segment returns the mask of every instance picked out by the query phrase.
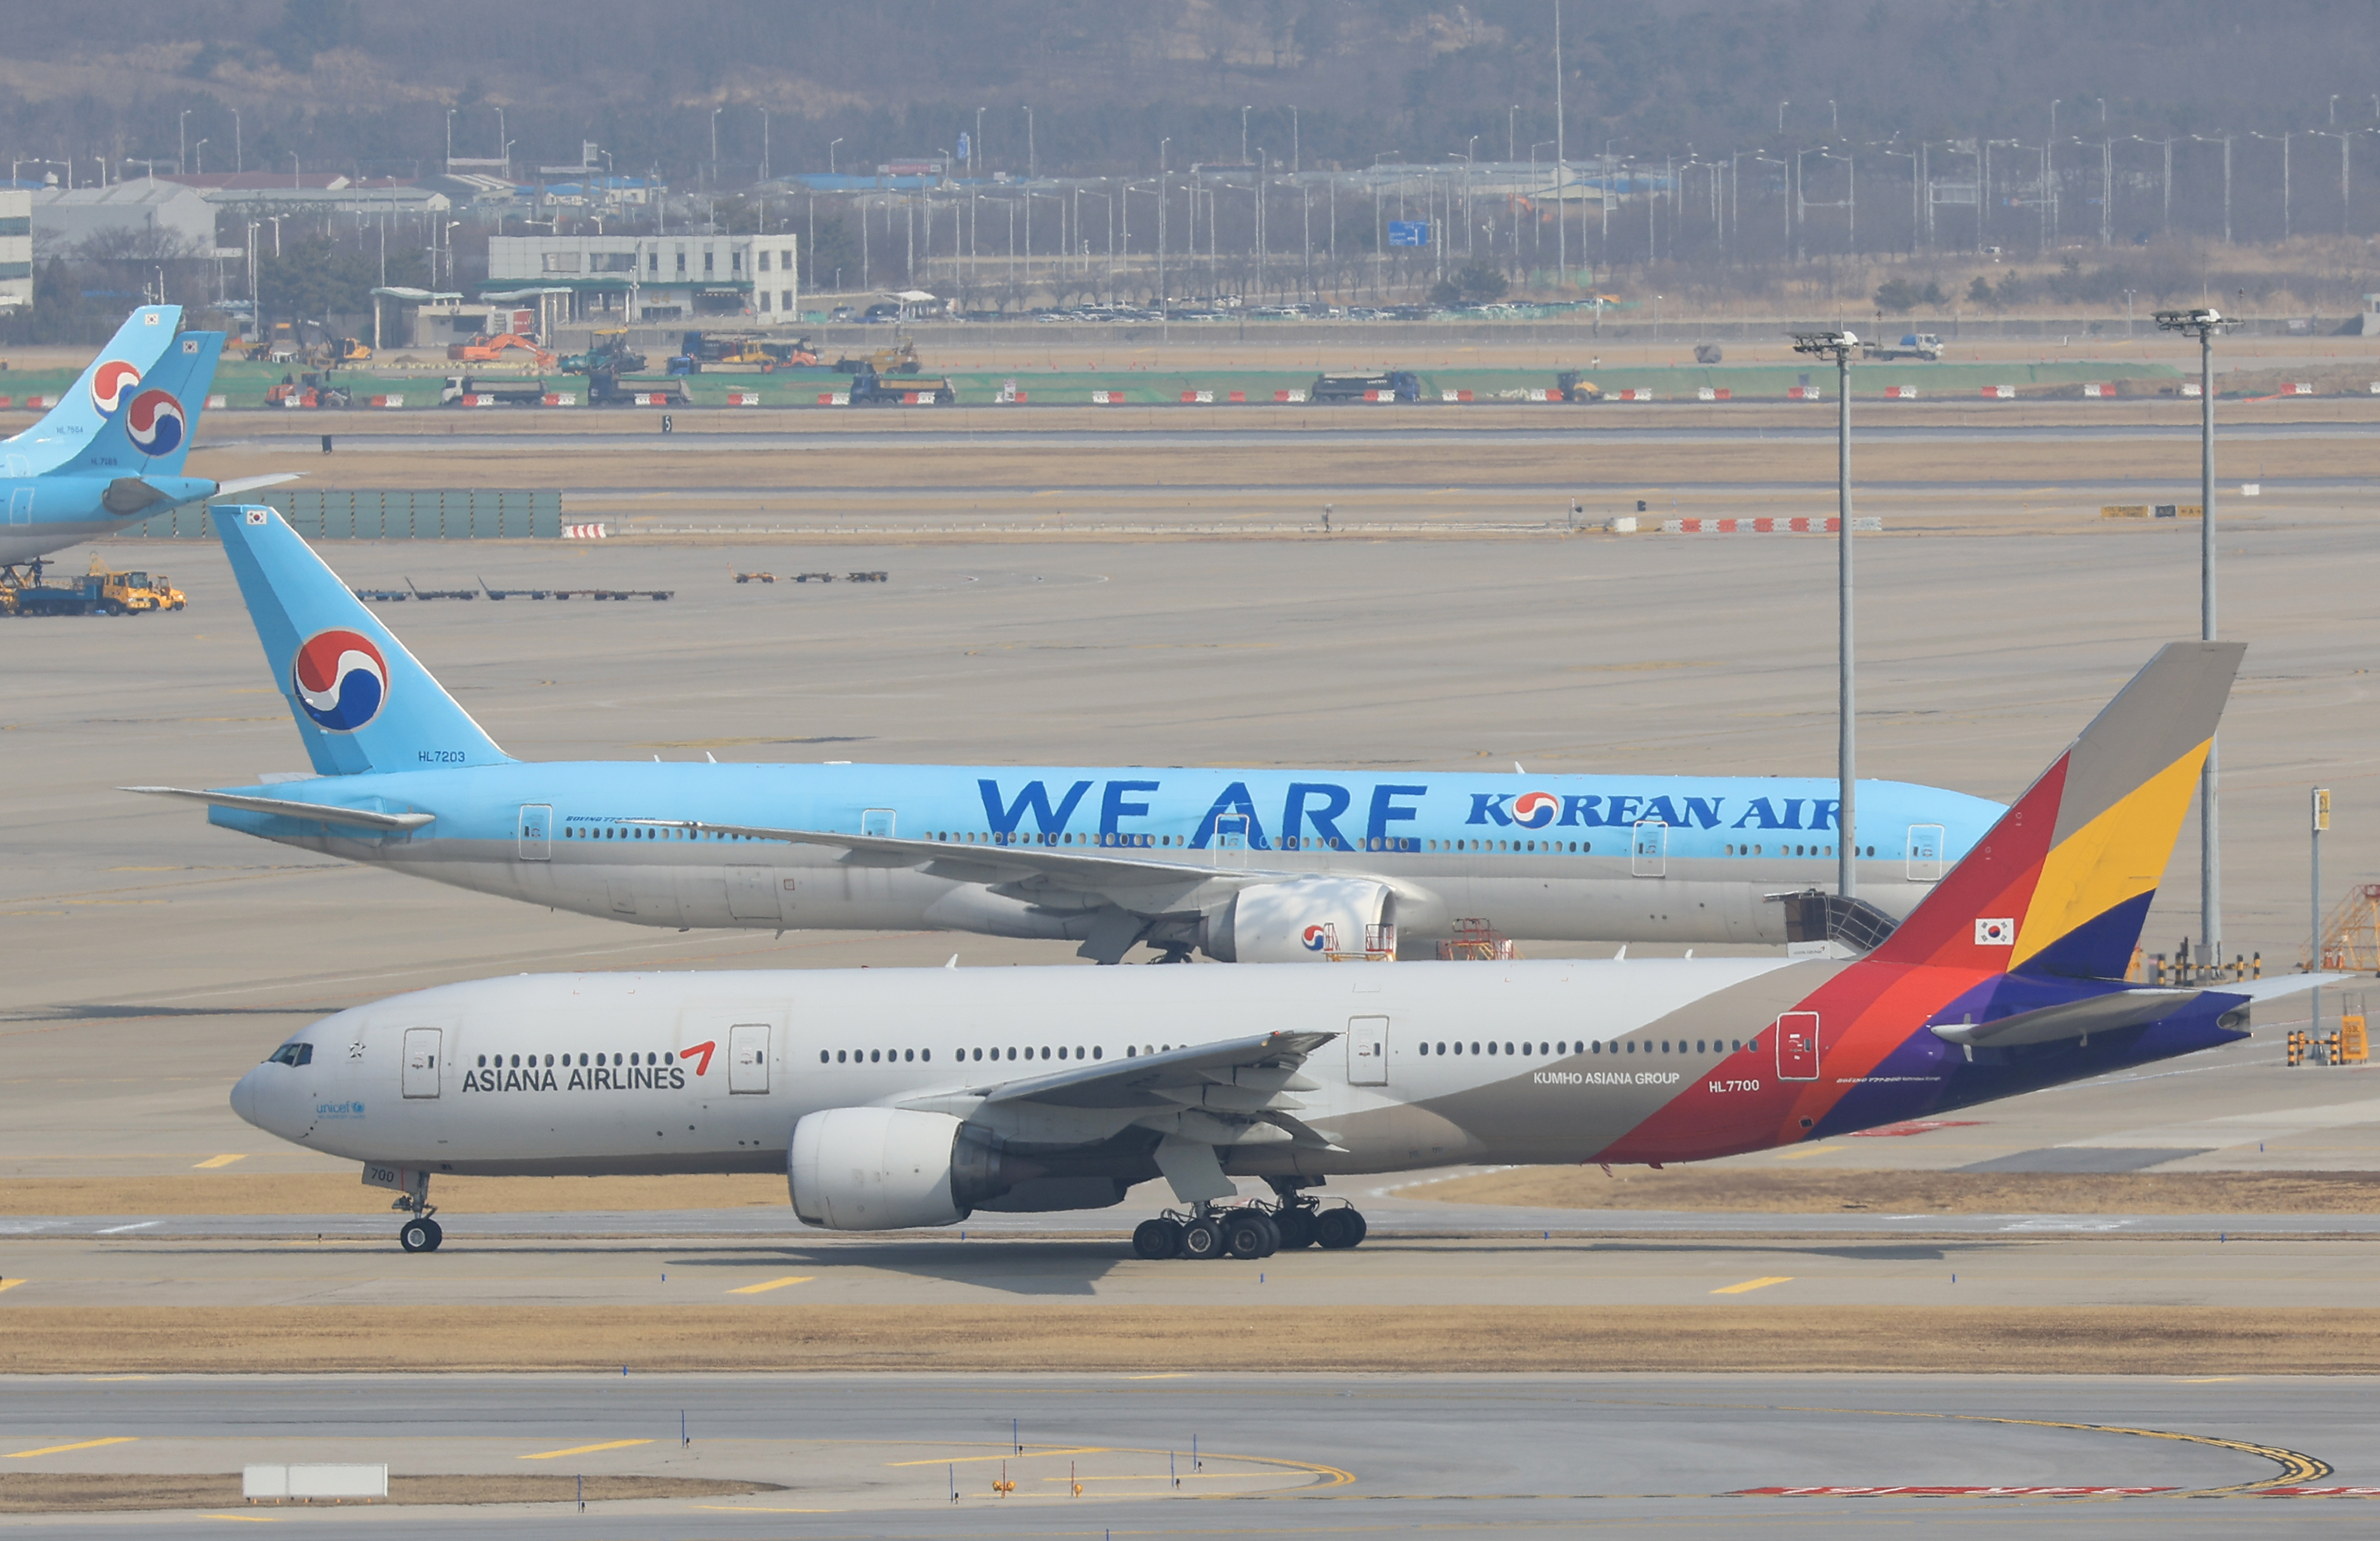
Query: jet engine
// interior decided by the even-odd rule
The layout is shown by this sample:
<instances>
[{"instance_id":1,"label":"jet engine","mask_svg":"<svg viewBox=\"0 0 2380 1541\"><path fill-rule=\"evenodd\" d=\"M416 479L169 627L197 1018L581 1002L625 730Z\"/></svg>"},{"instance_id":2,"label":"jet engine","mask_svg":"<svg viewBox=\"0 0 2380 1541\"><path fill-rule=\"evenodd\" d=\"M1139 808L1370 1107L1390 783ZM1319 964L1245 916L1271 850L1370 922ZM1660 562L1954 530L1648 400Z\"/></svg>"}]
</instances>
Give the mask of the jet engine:
<instances>
[{"instance_id":1,"label":"jet engine","mask_svg":"<svg viewBox=\"0 0 2380 1541\"><path fill-rule=\"evenodd\" d=\"M951 1224L966 1219L976 1206L1004 1193L1014 1183L1003 1177L1002 1157L993 1137L948 1114L874 1107L849 1107L820 1110L798 1120L790 1143L788 1171L792 1207L805 1225L840 1231L874 1231Z\"/></svg>"},{"instance_id":2,"label":"jet engine","mask_svg":"<svg viewBox=\"0 0 2380 1541\"><path fill-rule=\"evenodd\" d=\"M1311 876L1239 891L1226 906L1208 917L1205 950L1222 963L1330 962L1351 955L1384 959L1395 954L1395 894L1387 885L1369 880Z\"/></svg>"}]
</instances>

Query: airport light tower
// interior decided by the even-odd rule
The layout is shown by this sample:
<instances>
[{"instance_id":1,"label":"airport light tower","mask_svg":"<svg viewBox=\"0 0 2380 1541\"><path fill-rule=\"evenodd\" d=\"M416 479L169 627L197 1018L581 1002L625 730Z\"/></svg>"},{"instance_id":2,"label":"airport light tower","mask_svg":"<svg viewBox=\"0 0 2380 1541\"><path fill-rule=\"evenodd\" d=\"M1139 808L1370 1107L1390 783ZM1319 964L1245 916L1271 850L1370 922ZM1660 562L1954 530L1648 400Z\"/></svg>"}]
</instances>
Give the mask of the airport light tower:
<instances>
[{"instance_id":1,"label":"airport light tower","mask_svg":"<svg viewBox=\"0 0 2380 1541\"><path fill-rule=\"evenodd\" d=\"M1792 334L1795 352L1833 360L1839 375L1839 729L1838 892L1846 900L1856 896L1856 837L1855 829L1856 760L1852 530L1850 486L1850 396L1848 387L1849 364L1862 346L1856 334L1846 330Z\"/></svg>"},{"instance_id":2,"label":"airport light tower","mask_svg":"<svg viewBox=\"0 0 2380 1541\"><path fill-rule=\"evenodd\" d=\"M2156 311L2155 320L2160 330L2196 337L2201 346L2202 458L2201 476L2202 640L2215 640L2217 635L2216 517L2214 489L2212 346L2213 337L2237 324L2211 308ZM2218 737L2210 738L2200 783L2202 889L2201 965L2220 965L2221 927L2218 794Z\"/></svg>"}]
</instances>

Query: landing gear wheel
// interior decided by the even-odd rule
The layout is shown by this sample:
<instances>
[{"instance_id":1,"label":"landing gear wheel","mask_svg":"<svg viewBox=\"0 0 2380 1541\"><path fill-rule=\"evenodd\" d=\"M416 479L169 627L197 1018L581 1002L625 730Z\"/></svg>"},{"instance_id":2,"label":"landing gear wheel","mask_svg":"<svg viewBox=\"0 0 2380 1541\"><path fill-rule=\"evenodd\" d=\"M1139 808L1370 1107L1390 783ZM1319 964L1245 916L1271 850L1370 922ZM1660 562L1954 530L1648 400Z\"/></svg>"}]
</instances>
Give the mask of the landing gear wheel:
<instances>
[{"instance_id":1,"label":"landing gear wheel","mask_svg":"<svg viewBox=\"0 0 2380 1541\"><path fill-rule=\"evenodd\" d=\"M1314 1245L1317 1216L1315 1210L1301 1206L1283 1208L1271 1218L1281 1237L1281 1247L1293 1251Z\"/></svg>"},{"instance_id":2,"label":"landing gear wheel","mask_svg":"<svg viewBox=\"0 0 2380 1541\"><path fill-rule=\"evenodd\" d=\"M1360 1212L1349 1207L1323 1211L1315 1221L1315 1241L1326 1250L1342 1250L1355 1247L1365 1239L1368 1227Z\"/></svg>"},{"instance_id":3,"label":"landing gear wheel","mask_svg":"<svg viewBox=\"0 0 2380 1541\"><path fill-rule=\"evenodd\" d=\"M1187 1259L1205 1260L1220 1257L1225 1255L1225 1241L1222 1225L1211 1219L1198 1219L1188 1223L1182 1228L1179 1256Z\"/></svg>"},{"instance_id":4,"label":"landing gear wheel","mask_svg":"<svg viewBox=\"0 0 2380 1541\"><path fill-rule=\"evenodd\" d=\"M1252 1209L1240 1209L1229 1214L1220 1221L1223 1250L1229 1256L1239 1260L1253 1260L1268 1255L1275 1239L1266 1217Z\"/></svg>"},{"instance_id":5,"label":"landing gear wheel","mask_svg":"<svg viewBox=\"0 0 2380 1541\"><path fill-rule=\"evenodd\" d=\"M1133 1244L1135 1255L1143 1259L1156 1260L1172 1258L1181 1254L1184 1227L1179 1222L1160 1218L1154 1218L1142 1222L1134 1232Z\"/></svg>"},{"instance_id":6,"label":"landing gear wheel","mask_svg":"<svg viewBox=\"0 0 2380 1541\"><path fill-rule=\"evenodd\" d=\"M435 1221L425 1218L417 1218L406 1221L401 1228L399 1237L401 1248L407 1253L435 1251L443 1240L442 1231Z\"/></svg>"},{"instance_id":7,"label":"landing gear wheel","mask_svg":"<svg viewBox=\"0 0 2380 1541\"><path fill-rule=\"evenodd\" d=\"M1264 1210L1257 1210L1257 1214L1267 1233L1265 1249L1261 1256L1270 1256L1279 1251L1281 1244L1281 1234L1277 1217Z\"/></svg>"}]
</instances>

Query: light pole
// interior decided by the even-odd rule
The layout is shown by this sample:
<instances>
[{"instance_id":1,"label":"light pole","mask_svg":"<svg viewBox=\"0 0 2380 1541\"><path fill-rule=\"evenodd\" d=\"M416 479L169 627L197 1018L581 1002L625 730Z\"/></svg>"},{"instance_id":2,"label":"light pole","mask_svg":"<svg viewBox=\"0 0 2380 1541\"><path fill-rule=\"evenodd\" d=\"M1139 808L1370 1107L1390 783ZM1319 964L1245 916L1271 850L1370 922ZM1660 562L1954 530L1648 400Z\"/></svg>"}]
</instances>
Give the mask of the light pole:
<instances>
[{"instance_id":1,"label":"light pole","mask_svg":"<svg viewBox=\"0 0 2380 1541\"><path fill-rule=\"evenodd\" d=\"M444 111L445 127L445 171L451 175L453 159L453 126L456 109L449 108Z\"/></svg>"},{"instance_id":2,"label":"light pole","mask_svg":"<svg viewBox=\"0 0 2380 1541\"><path fill-rule=\"evenodd\" d=\"M177 176L186 174L188 156L187 122L190 109L179 111L177 121L177 158L176 163Z\"/></svg>"},{"instance_id":3,"label":"light pole","mask_svg":"<svg viewBox=\"0 0 2380 1541\"><path fill-rule=\"evenodd\" d=\"M193 148L196 173L203 176L203 149L210 140L203 137Z\"/></svg>"},{"instance_id":4,"label":"light pole","mask_svg":"<svg viewBox=\"0 0 2380 1541\"><path fill-rule=\"evenodd\" d=\"M1033 110L1029 104L1023 104L1023 110L1026 118L1028 144L1028 164L1027 177L1028 183L1038 178L1038 158L1035 140ZM1029 262L1029 244L1028 240L1028 266Z\"/></svg>"},{"instance_id":5,"label":"light pole","mask_svg":"<svg viewBox=\"0 0 2380 1541\"><path fill-rule=\"evenodd\" d=\"M839 137L830 140L830 176L835 175L835 149L844 140Z\"/></svg>"},{"instance_id":6,"label":"light pole","mask_svg":"<svg viewBox=\"0 0 2380 1541\"><path fill-rule=\"evenodd\" d=\"M2310 799L2310 939L2307 969L2311 973L2321 973L2325 966L2321 903L2321 836L2330 828L2331 795L2329 788L2313 788ZM2310 1027L2318 1036L2321 1018L2321 991L2318 984L2313 990L2310 1001Z\"/></svg>"},{"instance_id":7,"label":"light pole","mask_svg":"<svg viewBox=\"0 0 2380 1541\"><path fill-rule=\"evenodd\" d=\"M2158 311L2155 317L2160 330L2196 337L2201 346L2202 455L2201 549L2202 567L2202 640L2214 641L2217 636L2216 519L2214 494L2212 340L2234 323L2211 308ZM2201 963L2220 959L2221 930L2218 778L2218 737L2211 735L2200 783L2202 890Z\"/></svg>"},{"instance_id":8,"label":"light pole","mask_svg":"<svg viewBox=\"0 0 2380 1541\"><path fill-rule=\"evenodd\" d=\"M1248 117L1252 108L1245 104L1242 109L1242 150L1241 165L1249 164L1248 138Z\"/></svg>"},{"instance_id":9,"label":"light pole","mask_svg":"<svg viewBox=\"0 0 2380 1541\"><path fill-rule=\"evenodd\" d=\"M762 130L761 140L760 180L764 183L769 180L770 152L770 126L768 110L764 107L759 108Z\"/></svg>"},{"instance_id":10,"label":"light pole","mask_svg":"<svg viewBox=\"0 0 2380 1541\"><path fill-rule=\"evenodd\" d=\"M235 121L235 171L236 175L244 170L244 151L240 113L234 108L231 113Z\"/></svg>"},{"instance_id":11,"label":"light pole","mask_svg":"<svg viewBox=\"0 0 2380 1541\"><path fill-rule=\"evenodd\" d=\"M1512 104L1508 112L1508 154L1506 165L1510 165L1517 162L1517 149L1516 129L1518 104Z\"/></svg>"},{"instance_id":12,"label":"light pole","mask_svg":"<svg viewBox=\"0 0 2380 1541\"><path fill-rule=\"evenodd\" d=\"M1839 384L1839 726L1838 892L1846 899L1856 897L1856 833L1855 812L1856 762L1853 603L1853 557L1850 478L1850 395L1848 388L1849 363L1860 347L1859 339L1851 332L1794 333L1795 352L1832 359L1837 366Z\"/></svg>"},{"instance_id":13,"label":"light pole","mask_svg":"<svg viewBox=\"0 0 2380 1541\"><path fill-rule=\"evenodd\" d=\"M710 152L709 176L713 184L717 183L719 156L717 127L719 116L723 108L715 107L710 115Z\"/></svg>"}]
</instances>

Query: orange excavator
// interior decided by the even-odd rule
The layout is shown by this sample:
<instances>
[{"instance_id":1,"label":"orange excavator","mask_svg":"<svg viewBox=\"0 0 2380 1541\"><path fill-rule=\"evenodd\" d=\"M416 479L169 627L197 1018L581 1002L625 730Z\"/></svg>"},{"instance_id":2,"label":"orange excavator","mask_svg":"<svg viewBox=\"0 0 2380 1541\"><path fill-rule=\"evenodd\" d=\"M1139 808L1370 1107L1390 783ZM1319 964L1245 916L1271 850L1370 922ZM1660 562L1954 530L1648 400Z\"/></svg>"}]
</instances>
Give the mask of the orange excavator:
<instances>
[{"instance_id":1,"label":"orange excavator","mask_svg":"<svg viewBox=\"0 0 2380 1541\"><path fill-rule=\"evenodd\" d=\"M556 368L556 357L516 334L507 333L492 336L478 335L467 342L449 345L449 360L468 363L487 364L516 361L510 357L516 352L527 356L517 361L533 364L540 371Z\"/></svg>"}]
</instances>

